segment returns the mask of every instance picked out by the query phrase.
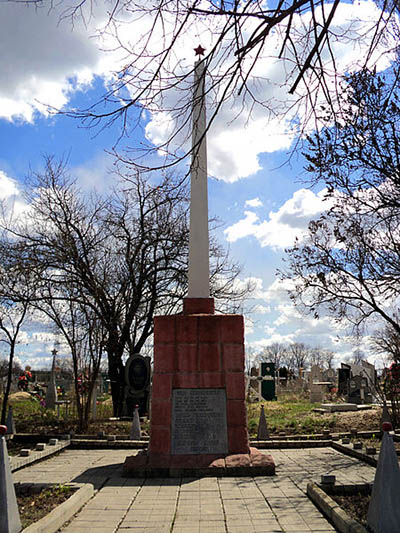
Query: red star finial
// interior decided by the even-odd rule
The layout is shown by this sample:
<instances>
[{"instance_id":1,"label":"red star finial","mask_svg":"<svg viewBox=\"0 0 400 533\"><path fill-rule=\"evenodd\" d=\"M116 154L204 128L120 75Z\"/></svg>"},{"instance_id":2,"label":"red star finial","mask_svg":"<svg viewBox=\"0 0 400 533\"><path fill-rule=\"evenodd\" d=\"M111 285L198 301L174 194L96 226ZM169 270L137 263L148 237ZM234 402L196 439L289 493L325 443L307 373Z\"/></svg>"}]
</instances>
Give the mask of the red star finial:
<instances>
[{"instance_id":1,"label":"red star finial","mask_svg":"<svg viewBox=\"0 0 400 533\"><path fill-rule=\"evenodd\" d=\"M200 56L204 55L205 49L206 48L204 48L199 44L197 48L194 48L195 54Z\"/></svg>"}]
</instances>

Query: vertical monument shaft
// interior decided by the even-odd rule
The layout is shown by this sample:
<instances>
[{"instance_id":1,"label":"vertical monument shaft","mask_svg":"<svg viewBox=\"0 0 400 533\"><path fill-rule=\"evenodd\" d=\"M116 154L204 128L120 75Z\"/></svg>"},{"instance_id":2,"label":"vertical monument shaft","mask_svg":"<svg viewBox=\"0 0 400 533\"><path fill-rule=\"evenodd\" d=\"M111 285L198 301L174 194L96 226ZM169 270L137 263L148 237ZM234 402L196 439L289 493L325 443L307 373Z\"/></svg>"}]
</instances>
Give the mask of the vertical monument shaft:
<instances>
[{"instance_id":1,"label":"vertical monument shaft","mask_svg":"<svg viewBox=\"0 0 400 533\"><path fill-rule=\"evenodd\" d=\"M191 182L190 223L189 258L188 281L188 298L210 298L209 277L209 249L208 216L207 169L206 124L205 93L204 95L205 69L204 61L198 60L195 65L194 88L194 96L192 120L192 149Z\"/></svg>"}]
</instances>

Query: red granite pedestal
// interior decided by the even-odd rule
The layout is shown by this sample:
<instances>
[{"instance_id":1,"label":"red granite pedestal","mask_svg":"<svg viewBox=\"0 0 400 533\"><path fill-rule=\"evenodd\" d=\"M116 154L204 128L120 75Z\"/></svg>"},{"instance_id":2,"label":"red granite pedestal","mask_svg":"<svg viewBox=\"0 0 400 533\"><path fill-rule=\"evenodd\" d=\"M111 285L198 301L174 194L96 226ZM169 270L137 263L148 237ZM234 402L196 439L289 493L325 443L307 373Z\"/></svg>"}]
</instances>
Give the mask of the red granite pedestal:
<instances>
[{"instance_id":1,"label":"red granite pedestal","mask_svg":"<svg viewBox=\"0 0 400 533\"><path fill-rule=\"evenodd\" d=\"M214 302L212 298L185 298L183 315L161 316L154 318L154 367L152 391L151 424L149 449L126 459L123 472L127 476L144 476L148 477L163 476L243 475L274 475L275 467L272 457L249 447L245 399L244 352L244 321L242 315L214 315ZM172 398L174 389L192 389L224 390L226 397L226 434L227 446L226 453L196 453L174 454L171 446L172 430Z\"/></svg>"}]
</instances>

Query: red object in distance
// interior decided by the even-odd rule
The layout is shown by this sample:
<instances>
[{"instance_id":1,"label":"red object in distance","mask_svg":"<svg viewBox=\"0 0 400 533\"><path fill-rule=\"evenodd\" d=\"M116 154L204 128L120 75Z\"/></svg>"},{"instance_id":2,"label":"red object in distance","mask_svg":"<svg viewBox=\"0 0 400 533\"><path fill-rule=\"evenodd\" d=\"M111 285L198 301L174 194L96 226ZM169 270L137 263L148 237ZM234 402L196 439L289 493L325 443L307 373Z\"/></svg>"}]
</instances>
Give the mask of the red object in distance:
<instances>
[{"instance_id":1,"label":"red object in distance","mask_svg":"<svg viewBox=\"0 0 400 533\"><path fill-rule=\"evenodd\" d=\"M7 426L3 425L0 425L0 436L2 436L6 434L7 430Z\"/></svg>"},{"instance_id":2,"label":"red object in distance","mask_svg":"<svg viewBox=\"0 0 400 533\"><path fill-rule=\"evenodd\" d=\"M391 431L392 429L392 424L389 422L384 422L382 425L382 430L385 431Z\"/></svg>"}]
</instances>

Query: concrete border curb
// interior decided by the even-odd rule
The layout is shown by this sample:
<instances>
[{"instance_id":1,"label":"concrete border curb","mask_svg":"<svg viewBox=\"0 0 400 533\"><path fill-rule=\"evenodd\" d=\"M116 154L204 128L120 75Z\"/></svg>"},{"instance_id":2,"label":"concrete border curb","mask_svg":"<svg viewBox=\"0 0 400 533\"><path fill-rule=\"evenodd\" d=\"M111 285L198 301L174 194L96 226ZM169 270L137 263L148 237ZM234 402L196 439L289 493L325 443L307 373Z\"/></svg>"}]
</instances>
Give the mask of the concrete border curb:
<instances>
[{"instance_id":1,"label":"concrete border curb","mask_svg":"<svg viewBox=\"0 0 400 533\"><path fill-rule=\"evenodd\" d=\"M41 451L32 450L32 454L26 457L18 456L11 456L11 471L14 472L20 469L30 465L36 462L49 458L50 456L60 452L70 445L70 440L63 440L54 445L46 445L45 449Z\"/></svg>"},{"instance_id":2,"label":"concrete border curb","mask_svg":"<svg viewBox=\"0 0 400 533\"><path fill-rule=\"evenodd\" d=\"M348 446L341 444L337 442L332 442L331 445L334 449L344 454L358 459L372 466L377 467L377 459L373 456L368 455L362 451L358 451L353 449Z\"/></svg>"},{"instance_id":3,"label":"concrete border curb","mask_svg":"<svg viewBox=\"0 0 400 533\"><path fill-rule=\"evenodd\" d=\"M54 533L66 522L72 518L74 514L78 512L94 495L94 489L93 485L88 483L84 484L76 483L65 483L66 486L79 487L77 491L69 498L50 512L50 513L38 521L24 529L23 529L22 533Z\"/></svg>"},{"instance_id":4,"label":"concrete border curb","mask_svg":"<svg viewBox=\"0 0 400 533\"><path fill-rule=\"evenodd\" d=\"M307 485L307 494L314 503L321 511L334 525L340 533L368 533L368 530L358 522L350 517L338 504L319 487L314 482L309 482Z\"/></svg>"}]
</instances>

